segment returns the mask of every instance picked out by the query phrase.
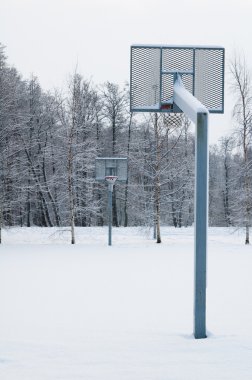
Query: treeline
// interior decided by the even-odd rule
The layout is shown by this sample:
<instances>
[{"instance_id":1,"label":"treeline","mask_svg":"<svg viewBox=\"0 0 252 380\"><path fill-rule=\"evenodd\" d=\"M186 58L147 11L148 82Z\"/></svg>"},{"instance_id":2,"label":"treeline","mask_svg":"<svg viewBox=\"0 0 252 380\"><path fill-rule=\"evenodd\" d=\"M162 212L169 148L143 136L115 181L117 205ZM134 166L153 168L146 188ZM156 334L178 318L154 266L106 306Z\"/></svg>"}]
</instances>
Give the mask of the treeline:
<instances>
[{"instance_id":1,"label":"treeline","mask_svg":"<svg viewBox=\"0 0 252 380\"><path fill-rule=\"evenodd\" d=\"M116 184L113 196L113 225L118 226L137 226L141 225L154 226L157 241L161 241L160 225L164 224L179 227L192 225L194 217L194 137L188 119L179 114L161 114L132 115L129 110L129 88L121 88L116 84L107 82L98 87L75 71L66 89L52 93L44 92L35 76L25 81L16 69L8 65L3 46L0 45L0 212L1 226L71 226L73 244L75 240L74 226L101 226L107 223L107 196L106 185L95 183L95 158L112 156L128 157L129 178L126 184ZM235 133L224 139L216 146L210 148L210 179L209 204L210 226L245 226L248 233L251 222L251 177L252 172L250 83L242 97L239 85L233 91L238 95L234 114L237 126ZM236 61L232 67L244 77L244 66ZM234 73L234 86L238 84ZM247 108L244 114L244 104Z\"/></svg>"}]
</instances>

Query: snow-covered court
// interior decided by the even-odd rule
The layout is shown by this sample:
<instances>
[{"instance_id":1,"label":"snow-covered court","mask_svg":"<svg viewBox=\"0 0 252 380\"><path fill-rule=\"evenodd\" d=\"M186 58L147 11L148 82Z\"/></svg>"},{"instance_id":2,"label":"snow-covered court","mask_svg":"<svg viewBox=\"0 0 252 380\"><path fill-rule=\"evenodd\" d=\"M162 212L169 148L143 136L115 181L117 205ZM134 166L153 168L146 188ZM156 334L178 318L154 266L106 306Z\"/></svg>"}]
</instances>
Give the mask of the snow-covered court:
<instances>
[{"instance_id":1,"label":"snow-covered court","mask_svg":"<svg viewBox=\"0 0 252 380\"><path fill-rule=\"evenodd\" d=\"M107 247L107 228L76 228L76 246L70 245L70 231L51 228L22 228L3 230L3 242L0 248L0 380L248 380L252 380L252 247L244 245L244 233L221 228L209 229L207 308L207 322L208 338L200 340L193 339L193 315L194 241L192 228L184 229L162 228L163 244L156 244L151 238L151 231L138 228L121 228L113 230L113 247Z\"/></svg>"}]
</instances>

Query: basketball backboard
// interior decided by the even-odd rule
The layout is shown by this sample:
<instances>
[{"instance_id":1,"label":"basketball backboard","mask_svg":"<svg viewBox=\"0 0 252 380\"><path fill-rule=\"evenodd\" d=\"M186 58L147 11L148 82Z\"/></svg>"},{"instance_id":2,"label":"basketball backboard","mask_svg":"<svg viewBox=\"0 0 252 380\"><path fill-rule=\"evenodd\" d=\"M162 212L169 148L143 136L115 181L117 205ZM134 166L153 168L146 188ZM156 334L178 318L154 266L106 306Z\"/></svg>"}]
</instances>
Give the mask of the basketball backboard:
<instances>
[{"instance_id":1,"label":"basketball backboard","mask_svg":"<svg viewBox=\"0 0 252 380\"><path fill-rule=\"evenodd\" d=\"M131 112L181 112L180 108L173 102L173 86L178 73L179 74L186 89L200 101L207 108L210 113L224 113L224 48L220 47L204 46L168 46L146 45L131 45L131 66L130 89L130 106Z\"/></svg>"},{"instance_id":2,"label":"basketball backboard","mask_svg":"<svg viewBox=\"0 0 252 380\"><path fill-rule=\"evenodd\" d=\"M116 177L116 180L120 182L126 182L127 180L128 165L127 164L127 158L109 157L104 157L100 158L96 158L96 180L100 182L106 181L106 177Z\"/></svg>"}]
</instances>

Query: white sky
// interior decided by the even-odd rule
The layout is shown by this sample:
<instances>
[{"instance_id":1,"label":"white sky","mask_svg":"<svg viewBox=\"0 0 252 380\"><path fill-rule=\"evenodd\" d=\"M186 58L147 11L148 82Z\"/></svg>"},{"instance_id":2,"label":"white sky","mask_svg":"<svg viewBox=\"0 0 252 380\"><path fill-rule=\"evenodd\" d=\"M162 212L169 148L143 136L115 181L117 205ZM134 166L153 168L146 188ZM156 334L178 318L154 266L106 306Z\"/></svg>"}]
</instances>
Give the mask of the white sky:
<instances>
[{"instance_id":1,"label":"white sky","mask_svg":"<svg viewBox=\"0 0 252 380\"><path fill-rule=\"evenodd\" d=\"M95 83L102 83L108 80L122 85L125 81L129 81L130 45L137 43L142 44L214 45L226 47L226 60L230 59L235 49L244 53L248 62L252 67L252 46L251 42L252 0L181 0L177 1L167 0L87 0L0 0L0 41L7 47L6 52L9 63L14 65L27 79L32 73L38 77L43 88L48 89L55 87L62 87L77 65L80 73L87 79L92 77ZM230 129L232 100L226 84L226 110L225 115L211 115L209 132L210 142L214 142Z\"/></svg>"}]
</instances>

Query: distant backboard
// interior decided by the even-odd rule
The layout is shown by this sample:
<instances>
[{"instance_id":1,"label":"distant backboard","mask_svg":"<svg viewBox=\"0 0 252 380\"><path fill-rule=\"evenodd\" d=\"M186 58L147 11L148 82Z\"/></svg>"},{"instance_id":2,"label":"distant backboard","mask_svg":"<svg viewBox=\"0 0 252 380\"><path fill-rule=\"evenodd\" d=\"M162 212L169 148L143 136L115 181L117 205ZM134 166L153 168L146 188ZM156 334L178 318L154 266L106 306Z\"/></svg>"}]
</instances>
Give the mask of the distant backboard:
<instances>
[{"instance_id":1,"label":"distant backboard","mask_svg":"<svg viewBox=\"0 0 252 380\"><path fill-rule=\"evenodd\" d=\"M105 181L105 177L116 176L117 178L116 182L125 182L127 181L128 167L127 162L127 158L109 157L104 157L102 158L96 158L96 180L101 182Z\"/></svg>"},{"instance_id":2,"label":"distant backboard","mask_svg":"<svg viewBox=\"0 0 252 380\"><path fill-rule=\"evenodd\" d=\"M175 81L177 72L181 77L185 88L191 93L208 109L210 113L224 113L224 48L220 47L196 46L178 46L134 45L131 48L131 67L130 90L130 106L131 112L182 112L179 108L173 101L173 85Z\"/></svg>"}]
</instances>

